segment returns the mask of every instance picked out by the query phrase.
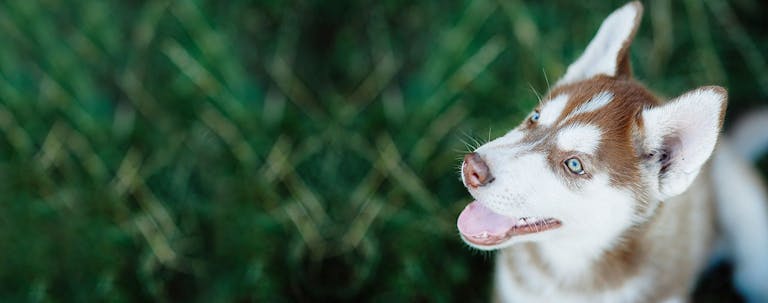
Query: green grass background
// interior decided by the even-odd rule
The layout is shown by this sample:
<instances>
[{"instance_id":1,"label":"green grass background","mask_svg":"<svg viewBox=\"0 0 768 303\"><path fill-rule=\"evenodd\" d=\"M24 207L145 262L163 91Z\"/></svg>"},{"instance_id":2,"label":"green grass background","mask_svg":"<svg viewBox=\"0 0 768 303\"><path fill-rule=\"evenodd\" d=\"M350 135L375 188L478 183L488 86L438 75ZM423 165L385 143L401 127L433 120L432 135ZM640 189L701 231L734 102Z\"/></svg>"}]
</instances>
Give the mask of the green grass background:
<instances>
[{"instance_id":1,"label":"green grass background","mask_svg":"<svg viewBox=\"0 0 768 303\"><path fill-rule=\"evenodd\" d=\"M469 250L456 235L455 218L470 198L458 180L459 159L467 146L499 135L517 124L536 103L536 92L543 94L587 44L604 17L624 1L527 1L513 0L433 1L321 1L309 0L215 1L12 0L0 2L0 302L101 302L488 301L492 255ZM715 84L727 87L730 94L729 120L768 101L768 23L766 2L754 0L644 1L646 13L630 55L638 78L661 95L673 97L697 86ZM717 276L702 296L715 298L727 277Z\"/></svg>"}]
</instances>

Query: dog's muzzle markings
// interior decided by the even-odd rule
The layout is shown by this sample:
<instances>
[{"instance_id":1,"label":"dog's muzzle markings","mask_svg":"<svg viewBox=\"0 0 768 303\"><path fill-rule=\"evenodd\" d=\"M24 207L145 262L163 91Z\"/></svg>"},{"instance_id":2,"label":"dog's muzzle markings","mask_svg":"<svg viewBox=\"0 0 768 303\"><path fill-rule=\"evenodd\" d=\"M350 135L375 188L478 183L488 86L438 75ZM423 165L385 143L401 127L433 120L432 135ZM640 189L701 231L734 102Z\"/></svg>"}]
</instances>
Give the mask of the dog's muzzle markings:
<instances>
[{"instance_id":1,"label":"dog's muzzle markings","mask_svg":"<svg viewBox=\"0 0 768 303\"><path fill-rule=\"evenodd\" d=\"M553 218L526 217L516 218L498 214L479 202L475 201L471 203L463 210L458 219L457 226L465 240L480 246L492 246L500 244L515 236L541 232L559 227L562 223L558 220ZM465 155L462 167L463 178L466 186L475 189L485 186L495 180L488 165L478 153L470 153Z\"/></svg>"}]
</instances>

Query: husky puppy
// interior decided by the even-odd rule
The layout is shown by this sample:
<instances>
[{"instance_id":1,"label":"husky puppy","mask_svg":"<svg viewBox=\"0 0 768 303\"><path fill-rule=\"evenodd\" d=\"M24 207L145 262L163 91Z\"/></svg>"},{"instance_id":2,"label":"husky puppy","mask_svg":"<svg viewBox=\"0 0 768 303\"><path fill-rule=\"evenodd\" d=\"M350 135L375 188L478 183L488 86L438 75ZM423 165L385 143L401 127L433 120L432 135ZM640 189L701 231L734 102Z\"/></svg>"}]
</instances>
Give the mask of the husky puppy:
<instances>
[{"instance_id":1,"label":"husky puppy","mask_svg":"<svg viewBox=\"0 0 768 303\"><path fill-rule=\"evenodd\" d=\"M743 155L757 153L756 149L768 142L768 130L750 130L754 144L734 144L720 134L727 102L727 91L720 86L698 87L664 103L632 78L628 50L640 22L643 8L639 2L630 2L608 16L589 45L524 122L503 136L485 144L465 156L461 171L462 181L474 199L459 215L457 225L463 240L472 247L483 250L497 250L494 299L505 302L686 302L698 276L720 245L734 261L736 285L750 302L768 302L768 213L766 192L758 176ZM768 121L765 112L757 121Z\"/></svg>"}]
</instances>

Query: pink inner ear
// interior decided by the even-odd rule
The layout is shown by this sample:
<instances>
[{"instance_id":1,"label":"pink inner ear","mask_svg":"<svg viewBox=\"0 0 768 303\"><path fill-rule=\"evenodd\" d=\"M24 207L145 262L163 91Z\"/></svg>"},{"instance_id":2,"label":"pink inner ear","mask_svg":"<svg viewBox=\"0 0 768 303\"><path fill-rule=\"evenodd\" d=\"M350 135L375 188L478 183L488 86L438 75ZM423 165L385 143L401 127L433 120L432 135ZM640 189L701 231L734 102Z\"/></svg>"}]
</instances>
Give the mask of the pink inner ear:
<instances>
[{"instance_id":1,"label":"pink inner ear","mask_svg":"<svg viewBox=\"0 0 768 303\"><path fill-rule=\"evenodd\" d=\"M680 138L674 136L670 136L665 138L663 142L664 146L661 150L658 159L661 165L661 172L663 173L668 170L670 165L674 162L673 159L682 158L681 148L682 144Z\"/></svg>"},{"instance_id":2,"label":"pink inner ear","mask_svg":"<svg viewBox=\"0 0 768 303\"><path fill-rule=\"evenodd\" d=\"M644 147L651 150L664 151L668 153L668 159L663 160L662 167L663 176L659 184L661 193L669 197L683 192L695 178L703 165L711 155L717 142L720 130L722 113L725 109L726 95L725 90L719 87L703 87L687 93L663 105L642 111L645 131Z\"/></svg>"}]
</instances>

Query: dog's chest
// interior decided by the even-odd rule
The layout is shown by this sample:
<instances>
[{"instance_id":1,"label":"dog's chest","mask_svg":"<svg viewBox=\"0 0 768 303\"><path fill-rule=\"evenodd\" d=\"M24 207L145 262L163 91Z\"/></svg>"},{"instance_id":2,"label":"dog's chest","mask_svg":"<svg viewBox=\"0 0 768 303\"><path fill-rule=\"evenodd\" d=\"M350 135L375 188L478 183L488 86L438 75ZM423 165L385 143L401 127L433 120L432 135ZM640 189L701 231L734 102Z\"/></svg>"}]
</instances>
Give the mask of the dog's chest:
<instances>
[{"instance_id":1,"label":"dog's chest","mask_svg":"<svg viewBox=\"0 0 768 303\"><path fill-rule=\"evenodd\" d=\"M521 283L519 273L515 273L506 266L497 266L495 277L495 287L494 302L572 302L576 303L615 302L637 302L637 298L642 298L645 291L651 284L647 276L638 276L626 281L622 286L607 291L577 292L565 291L554 281L533 272L523 274L523 278L529 281Z\"/></svg>"},{"instance_id":2,"label":"dog's chest","mask_svg":"<svg viewBox=\"0 0 768 303\"><path fill-rule=\"evenodd\" d=\"M615 272L582 277L565 280L558 278L561 274L557 272L543 261L538 250L531 249L532 246L524 246L519 249L511 249L498 254L495 276L496 301L501 302L637 302L652 284L649 276L638 272L631 276L627 275L618 280ZM573 259L574 263L578 263L579 259Z\"/></svg>"}]
</instances>

